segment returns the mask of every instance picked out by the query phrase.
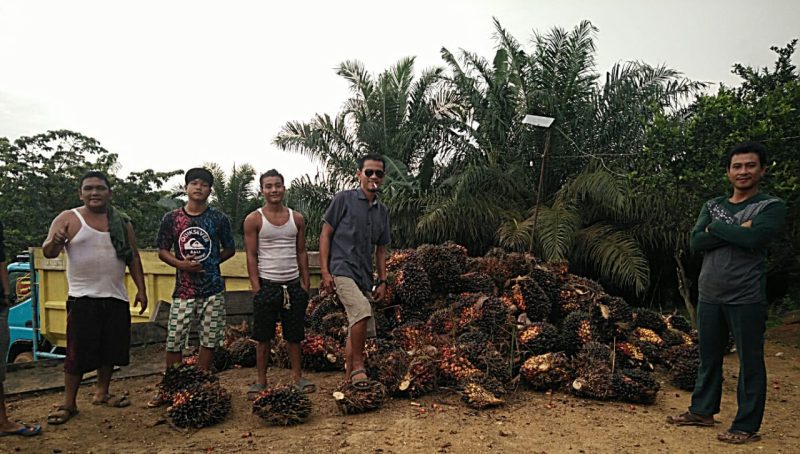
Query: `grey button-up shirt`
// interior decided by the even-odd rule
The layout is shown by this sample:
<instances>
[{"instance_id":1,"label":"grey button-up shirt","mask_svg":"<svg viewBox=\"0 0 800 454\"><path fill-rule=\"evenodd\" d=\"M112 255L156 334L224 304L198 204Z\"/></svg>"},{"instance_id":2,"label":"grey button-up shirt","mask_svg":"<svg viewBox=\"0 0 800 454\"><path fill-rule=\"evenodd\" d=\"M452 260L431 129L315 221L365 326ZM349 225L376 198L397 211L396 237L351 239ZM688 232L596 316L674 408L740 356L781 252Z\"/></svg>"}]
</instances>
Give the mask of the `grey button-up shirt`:
<instances>
[{"instance_id":1,"label":"grey button-up shirt","mask_svg":"<svg viewBox=\"0 0 800 454\"><path fill-rule=\"evenodd\" d=\"M361 188L338 192L322 218L333 230L330 249L329 266L330 273L335 276L344 276L352 278L362 291L371 291L373 284L373 256L376 245L386 245L390 243L390 230L388 208L376 198L370 204Z\"/></svg>"}]
</instances>

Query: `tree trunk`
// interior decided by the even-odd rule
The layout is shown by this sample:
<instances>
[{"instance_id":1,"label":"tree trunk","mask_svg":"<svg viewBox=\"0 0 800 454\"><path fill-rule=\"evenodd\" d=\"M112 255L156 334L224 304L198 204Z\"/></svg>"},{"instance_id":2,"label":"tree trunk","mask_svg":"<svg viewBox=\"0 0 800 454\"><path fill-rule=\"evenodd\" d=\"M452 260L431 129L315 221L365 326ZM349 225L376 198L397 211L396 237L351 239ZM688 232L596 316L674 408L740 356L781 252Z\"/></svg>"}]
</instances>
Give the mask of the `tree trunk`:
<instances>
[{"instance_id":1,"label":"tree trunk","mask_svg":"<svg viewBox=\"0 0 800 454\"><path fill-rule=\"evenodd\" d=\"M684 301L685 306L688 312L690 321L693 328L697 329L696 318L696 309L691 299L691 291L690 293L691 282L688 278L682 260L684 253L680 248L675 251L674 257L677 264L676 268L678 280L678 289Z\"/></svg>"}]
</instances>

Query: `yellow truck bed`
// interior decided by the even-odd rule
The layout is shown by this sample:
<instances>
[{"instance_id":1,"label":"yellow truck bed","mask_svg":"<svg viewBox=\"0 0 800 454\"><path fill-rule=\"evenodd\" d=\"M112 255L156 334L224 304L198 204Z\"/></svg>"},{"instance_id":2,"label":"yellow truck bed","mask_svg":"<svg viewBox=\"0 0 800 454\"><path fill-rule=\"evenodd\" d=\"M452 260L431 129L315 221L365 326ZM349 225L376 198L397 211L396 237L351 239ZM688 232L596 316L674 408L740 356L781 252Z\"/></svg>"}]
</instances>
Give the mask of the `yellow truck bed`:
<instances>
[{"instance_id":1,"label":"yellow truck bed","mask_svg":"<svg viewBox=\"0 0 800 454\"><path fill-rule=\"evenodd\" d=\"M40 332L52 345L66 348L66 304L68 289L66 277L66 255L62 253L58 258L48 259L43 256L42 249L38 247L30 249L32 264L37 274L38 296L40 312L39 323ZM158 258L156 250L140 250L149 304L148 309L139 316L139 309L131 305L136 292L136 287L126 270L126 285L129 296L132 323L150 322L154 319L159 301L170 303L175 282L175 269L164 263ZM233 257L221 265L221 271L225 284L225 291L240 291L249 289L249 282L246 267L246 257L244 251L238 251ZM319 278L318 254L310 251L309 258L312 281L312 287L318 286Z\"/></svg>"}]
</instances>

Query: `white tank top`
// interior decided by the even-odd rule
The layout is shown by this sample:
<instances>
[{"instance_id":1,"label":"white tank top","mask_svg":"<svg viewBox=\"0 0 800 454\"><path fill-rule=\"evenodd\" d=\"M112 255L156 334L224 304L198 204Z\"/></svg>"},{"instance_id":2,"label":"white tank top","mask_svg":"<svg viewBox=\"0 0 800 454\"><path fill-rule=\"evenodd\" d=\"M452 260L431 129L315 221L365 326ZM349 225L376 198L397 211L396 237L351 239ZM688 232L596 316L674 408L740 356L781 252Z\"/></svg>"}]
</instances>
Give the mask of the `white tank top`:
<instances>
[{"instance_id":1,"label":"white tank top","mask_svg":"<svg viewBox=\"0 0 800 454\"><path fill-rule=\"evenodd\" d=\"M81 222L81 227L75 237L68 242L65 247L68 259L67 264L67 277L70 297L116 298L125 301L129 301L124 282L126 263L118 257L110 239L110 233L97 231L88 225L78 210L72 210Z\"/></svg>"},{"instance_id":2,"label":"white tank top","mask_svg":"<svg viewBox=\"0 0 800 454\"><path fill-rule=\"evenodd\" d=\"M260 278L278 282L287 282L298 278L300 274L297 260L296 241L298 231L293 216L293 211L289 208L289 220L281 226L276 226L270 223L260 208L256 211L262 216L262 225L258 235L258 270Z\"/></svg>"}]
</instances>

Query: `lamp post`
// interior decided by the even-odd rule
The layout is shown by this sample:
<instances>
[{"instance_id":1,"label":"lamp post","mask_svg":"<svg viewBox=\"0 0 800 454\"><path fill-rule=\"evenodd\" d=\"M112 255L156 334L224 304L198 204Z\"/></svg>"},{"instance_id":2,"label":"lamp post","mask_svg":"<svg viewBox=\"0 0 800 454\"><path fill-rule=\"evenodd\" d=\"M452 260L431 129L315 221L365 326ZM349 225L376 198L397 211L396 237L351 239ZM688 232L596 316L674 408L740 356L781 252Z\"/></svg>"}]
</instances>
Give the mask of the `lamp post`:
<instances>
[{"instance_id":1,"label":"lamp post","mask_svg":"<svg viewBox=\"0 0 800 454\"><path fill-rule=\"evenodd\" d=\"M543 189L543 182L544 178L546 161L549 148L550 136L550 131L549 127L553 124L554 118L550 117L537 116L533 115L526 115L522 122L536 127L540 127L546 129L544 150L540 167L540 173L537 192L536 203L534 211L533 220L532 234L530 247L531 251L533 250L534 238L536 231L541 193Z\"/></svg>"}]
</instances>

